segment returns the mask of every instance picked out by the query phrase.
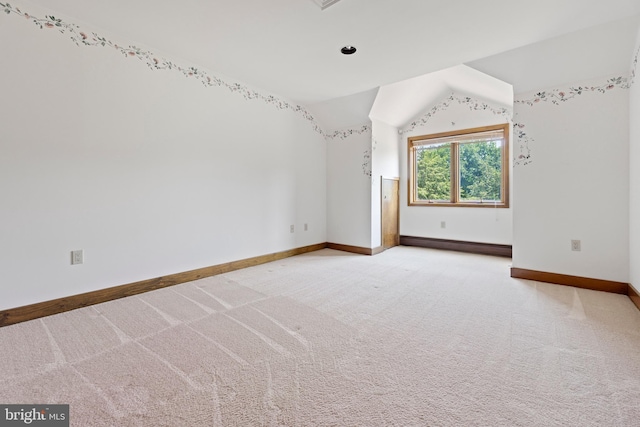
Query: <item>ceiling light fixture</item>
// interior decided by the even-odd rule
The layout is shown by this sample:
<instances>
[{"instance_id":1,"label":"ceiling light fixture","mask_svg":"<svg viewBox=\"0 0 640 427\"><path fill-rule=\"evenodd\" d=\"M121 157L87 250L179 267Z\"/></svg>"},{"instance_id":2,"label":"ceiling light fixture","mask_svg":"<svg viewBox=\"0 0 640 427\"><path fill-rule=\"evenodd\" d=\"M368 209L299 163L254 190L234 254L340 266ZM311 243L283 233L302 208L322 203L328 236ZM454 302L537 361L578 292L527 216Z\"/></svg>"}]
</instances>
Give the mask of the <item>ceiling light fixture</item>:
<instances>
[{"instance_id":1,"label":"ceiling light fixture","mask_svg":"<svg viewBox=\"0 0 640 427\"><path fill-rule=\"evenodd\" d=\"M348 45L341 48L341 53L345 55L350 55L356 52L357 49L353 46Z\"/></svg>"},{"instance_id":2,"label":"ceiling light fixture","mask_svg":"<svg viewBox=\"0 0 640 427\"><path fill-rule=\"evenodd\" d=\"M340 0L314 0L315 3L323 10L332 5L338 2Z\"/></svg>"}]
</instances>

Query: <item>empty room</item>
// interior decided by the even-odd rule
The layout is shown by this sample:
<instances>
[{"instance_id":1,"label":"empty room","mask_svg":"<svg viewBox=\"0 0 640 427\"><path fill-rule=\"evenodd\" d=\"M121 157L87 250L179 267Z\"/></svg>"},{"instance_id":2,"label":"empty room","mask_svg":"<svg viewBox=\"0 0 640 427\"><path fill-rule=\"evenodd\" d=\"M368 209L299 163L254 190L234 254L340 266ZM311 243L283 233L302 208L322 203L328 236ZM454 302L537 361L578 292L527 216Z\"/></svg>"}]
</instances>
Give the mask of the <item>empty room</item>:
<instances>
[{"instance_id":1,"label":"empty room","mask_svg":"<svg viewBox=\"0 0 640 427\"><path fill-rule=\"evenodd\" d=\"M635 426L640 424L640 223L640 3L636 0L487 1L373 0L182 1L0 0L0 285L0 426Z\"/></svg>"}]
</instances>

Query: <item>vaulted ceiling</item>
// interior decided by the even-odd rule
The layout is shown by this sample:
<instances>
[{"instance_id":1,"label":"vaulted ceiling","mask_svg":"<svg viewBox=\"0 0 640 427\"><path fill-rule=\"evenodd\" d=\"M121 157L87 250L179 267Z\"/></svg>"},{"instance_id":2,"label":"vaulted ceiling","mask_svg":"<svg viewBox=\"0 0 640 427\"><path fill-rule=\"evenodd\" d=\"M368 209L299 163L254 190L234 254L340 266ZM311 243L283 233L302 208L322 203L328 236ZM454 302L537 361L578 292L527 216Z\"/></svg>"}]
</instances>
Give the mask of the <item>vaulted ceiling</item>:
<instances>
[{"instance_id":1,"label":"vaulted ceiling","mask_svg":"<svg viewBox=\"0 0 640 427\"><path fill-rule=\"evenodd\" d=\"M369 102L378 87L465 64L512 84L516 91L535 88L539 83L553 83L588 69L609 73L623 61L629 62L640 11L640 0L341 0L323 9L319 0L108 0L24 0L81 24L100 30L122 43L138 45L287 98L304 105L326 106L361 109L364 101ZM353 44L358 50L354 55L341 55L340 47Z\"/></svg>"}]
</instances>

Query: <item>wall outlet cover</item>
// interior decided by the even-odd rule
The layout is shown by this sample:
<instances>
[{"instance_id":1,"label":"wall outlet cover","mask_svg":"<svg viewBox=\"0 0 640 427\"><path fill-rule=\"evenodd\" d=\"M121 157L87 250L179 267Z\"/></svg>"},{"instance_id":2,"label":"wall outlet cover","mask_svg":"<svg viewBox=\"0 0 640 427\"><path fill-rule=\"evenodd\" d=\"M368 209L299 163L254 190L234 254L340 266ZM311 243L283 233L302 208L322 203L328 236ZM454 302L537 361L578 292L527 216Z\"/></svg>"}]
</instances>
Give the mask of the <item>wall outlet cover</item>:
<instances>
[{"instance_id":1,"label":"wall outlet cover","mask_svg":"<svg viewBox=\"0 0 640 427\"><path fill-rule=\"evenodd\" d=\"M75 250L71 252L71 263L72 265L83 264L84 260L83 250Z\"/></svg>"},{"instance_id":2,"label":"wall outlet cover","mask_svg":"<svg viewBox=\"0 0 640 427\"><path fill-rule=\"evenodd\" d=\"M581 251L581 241L579 240L571 240L571 250L574 251Z\"/></svg>"}]
</instances>

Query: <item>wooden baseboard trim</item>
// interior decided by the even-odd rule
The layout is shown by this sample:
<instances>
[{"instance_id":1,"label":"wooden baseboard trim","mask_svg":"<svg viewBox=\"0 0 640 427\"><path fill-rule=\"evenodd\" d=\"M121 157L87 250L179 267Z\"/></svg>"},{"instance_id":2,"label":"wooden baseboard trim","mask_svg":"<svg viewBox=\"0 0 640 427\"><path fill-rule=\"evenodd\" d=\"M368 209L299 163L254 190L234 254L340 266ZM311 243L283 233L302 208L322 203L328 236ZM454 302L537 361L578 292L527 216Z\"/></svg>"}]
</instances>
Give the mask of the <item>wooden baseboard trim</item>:
<instances>
[{"instance_id":1,"label":"wooden baseboard trim","mask_svg":"<svg viewBox=\"0 0 640 427\"><path fill-rule=\"evenodd\" d=\"M409 236L400 236L400 244L406 246L414 246L437 249L448 250L471 253L478 254L498 256L512 258L512 245L506 245L461 241L440 239Z\"/></svg>"},{"instance_id":2,"label":"wooden baseboard trim","mask_svg":"<svg viewBox=\"0 0 640 427\"><path fill-rule=\"evenodd\" d=\"M640 292L638 292L630 283L628 286L628 295L629 297L639 310L640 310Z\"/></svg>"},{"instance_id":3,"label":"wooden baseboard trim","mask_svg":"<svg viewBox=\"0 0 640 427\"><path fill-rule=\"evenodd\" d=\"M0 311L0 327L6 326L72 310L146 292L241 269L327 248L326 242L274 253L245 259L184 272L85 293Z\"/></svg>"},{"instance_id":4,"label":"wooden baseboard trim","mask_svg":"<svg viewBox=\"0 0 640 427\"><path fill-rule=\"evenodd\" d=\"M518 268L511 268L511 277L555 284L571 286L586 289L628 295L629 287L627 283L604 280L575 276L537 271Z\"/></svg>"},{"instance_id":5,"label":"wooden baseboard trim","mask_svg":"<svg viewBox=\"0 0 640 427\"><path fill-rule=\"evenodd\" d=\"M371 251L372 251L371 255L376 255L381 253L385 250L383 246L379 246L375 248L372 248Z\"/></svg>"},{"instance_id":6,"label":"wooden baseboard trim","mask_svg":"<svg viewBox=\"0 0 640 427\"><path fill-rule=\"evenodd\" d=\"M361 247L341 244L333 243L327 243L327 248L353 253L365 255L373 255L383 252L383 247L371 248Z\"/></svg>"}]
</instances>

